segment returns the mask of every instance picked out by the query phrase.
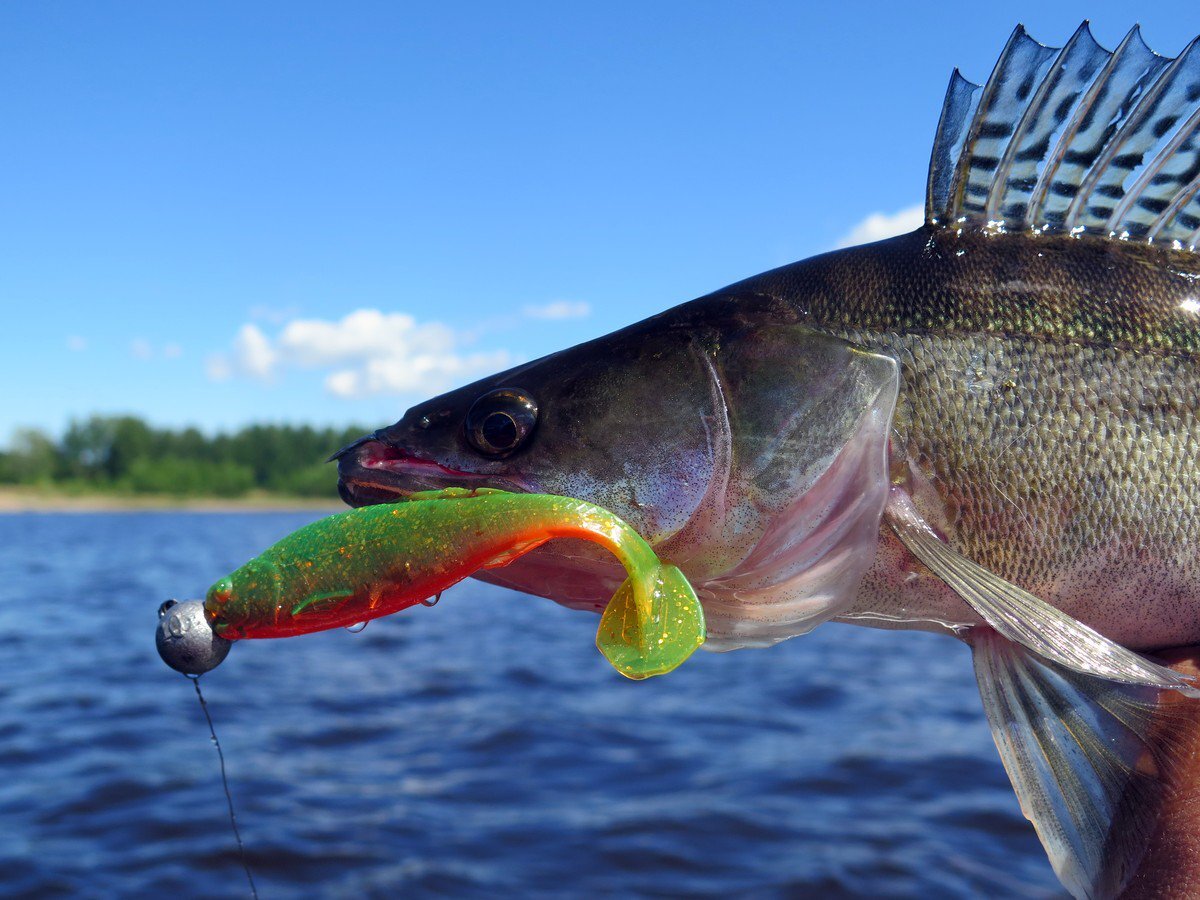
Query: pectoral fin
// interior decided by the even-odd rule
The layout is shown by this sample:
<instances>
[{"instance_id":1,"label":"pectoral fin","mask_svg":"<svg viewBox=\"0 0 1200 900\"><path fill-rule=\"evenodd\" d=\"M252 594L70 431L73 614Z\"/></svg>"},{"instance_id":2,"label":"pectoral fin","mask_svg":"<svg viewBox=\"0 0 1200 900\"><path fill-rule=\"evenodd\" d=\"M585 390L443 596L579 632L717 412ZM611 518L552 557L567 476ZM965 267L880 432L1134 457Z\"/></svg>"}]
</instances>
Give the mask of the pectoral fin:
<instances>
[{"instance_id":1,"label":"pectoral fin","mask_svg":"<svg viewBox=\"0 0 1200 900\"><path fill-rule=\"evenodd\" d=\"M1075 898L1114 898L1125 888L1145 853L1164 803L1175 788L1177 768L1189 758L1185 740L1195 716L1193 703L1146 688L1085 676L1045 660L983 626L969 632L978 684L993 736L1026 818L1032 822L1059 878Z\"/></svg>"},{"instance_id":2,"label":"pectoral fin","mask_svg":"<svg viewBox=\"0 0 1200 900\"><path fill-rule=\"evenodd\" d=\"M937 536L916 510L907 494L894 487L885 511L885 519L908 549L971 606L989 625L1006 638L1025 647L1049 661L1077 672L1128 684L1179 690L1189 696L1200 697L1200 691L1191 679L1156 664L1108 639L1094 630L1021 588L1008 582L956 552Z\"/></svg>"}]
</instances>

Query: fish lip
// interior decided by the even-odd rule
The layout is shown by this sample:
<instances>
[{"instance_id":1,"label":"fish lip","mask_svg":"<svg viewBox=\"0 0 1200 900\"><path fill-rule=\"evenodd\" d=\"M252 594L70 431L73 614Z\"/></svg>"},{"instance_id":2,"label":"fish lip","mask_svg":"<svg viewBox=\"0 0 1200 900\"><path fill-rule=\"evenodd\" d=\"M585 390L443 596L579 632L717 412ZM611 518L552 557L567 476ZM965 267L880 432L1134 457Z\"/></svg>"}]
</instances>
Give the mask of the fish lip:
<instances>
[{"instance_id":1,"label":"fish lip","mask_svg":"<svg viewBox=\"0 0 1200 900\"><path fill-rule=\"evenodd\" d=\"M508 491L525 492L529 489L518 480L508 477L497 477L452 468L405 448L381 439L377 433L358 439L332 456L338 461L338 491L343 501L353 507L393 502L404 499L414 492L452 487L497 487Z\"/></svg>"}]
</instances>

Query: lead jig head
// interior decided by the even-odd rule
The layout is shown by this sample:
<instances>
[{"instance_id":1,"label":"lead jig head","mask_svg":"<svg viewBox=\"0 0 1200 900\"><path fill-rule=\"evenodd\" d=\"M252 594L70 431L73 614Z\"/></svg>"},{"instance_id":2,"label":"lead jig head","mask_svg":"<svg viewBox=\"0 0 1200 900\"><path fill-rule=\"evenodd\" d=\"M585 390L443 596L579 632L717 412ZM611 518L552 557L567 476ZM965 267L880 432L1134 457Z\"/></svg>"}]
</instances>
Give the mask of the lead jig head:
<instances>
[{"instance_id":1,"label":"lead jig head","mask_svg":"<svg viewBox=\"0 0 1200 900\"><path fill-rule=\"evenodd\" d=\"M161 605L158 612L159 621L156 633L156 645L159 655L168 666L186 675L197 676L214 669L225 659L233 642L214 633L206 617L203 602L199 600L174 601L169 599Z\"/></svg>"}]
</instances>

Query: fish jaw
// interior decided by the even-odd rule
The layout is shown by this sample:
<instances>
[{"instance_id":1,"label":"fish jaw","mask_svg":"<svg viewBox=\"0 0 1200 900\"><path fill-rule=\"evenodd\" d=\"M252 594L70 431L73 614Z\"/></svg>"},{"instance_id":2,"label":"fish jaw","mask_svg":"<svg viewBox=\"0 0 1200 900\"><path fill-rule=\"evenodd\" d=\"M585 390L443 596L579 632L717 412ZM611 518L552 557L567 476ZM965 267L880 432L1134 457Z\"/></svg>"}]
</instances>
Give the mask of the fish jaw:
<instances>
[{"instance_id":1,"label":"fish jaw","mask_svg":"<svg viewBox=\"0 0 1200 900\"><path fill-rule=\"evenodd\" d=\"M452 468L388 440L384 432L377 432L358 440L335 455L338 463L338 489L341 497L349 506L358 507L401 500L416 492L454 487L474 488L492 487L518 493L528 493L532 490L522 479L510 476L502 477Z\"/></svg>"},{"instance_id":2,"label":"fish jaw","mask_svg":"<svg viewBox=\"0 0 1200 900\"><path fill-rule=\"evenodd\" d=\"M512 473L503 474L474 472L448 466L401 442L407 416L397 424L361 438L334 454L338 464L338 490L343 501L352 508L405 500L416 492L454 487L472 488L493 487L517 493L545 492L532 479ZM481 570L472 576L477 580L548 599L568 608L601 614L627 574L611 553L590 542L574 538L549 542L499 568Z\"/></svg>"},{"instance_id":3,"label":"fish jaw","mask_svg":"<svg viewBox=\"0 0 1200 900\"><path fill-rule=\"evenodd\" d=\"M598 614L602 613L626 576L625 571L610 554L593 544L579 540L568 539L550 542L530 552L506 566L477 572L473 577L478 580L519 592L549 599L566 608Z\"/></svg>"}]
</instances>

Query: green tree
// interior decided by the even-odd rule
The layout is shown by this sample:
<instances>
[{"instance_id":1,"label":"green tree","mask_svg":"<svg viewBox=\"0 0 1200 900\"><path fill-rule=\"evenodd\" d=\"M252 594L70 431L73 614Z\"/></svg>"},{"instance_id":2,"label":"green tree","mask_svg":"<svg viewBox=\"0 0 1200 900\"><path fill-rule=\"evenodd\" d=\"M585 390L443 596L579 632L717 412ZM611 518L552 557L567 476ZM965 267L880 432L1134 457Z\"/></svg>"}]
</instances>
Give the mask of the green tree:
<instances>
[{"instance_id":1,"label":"green tree","mask_svg":"<svg viewBox=\"0 0 1200 900\"><path fill-rule=\"evenodd\" d=\"M52 479L79 482L97 487L177 494L235 496L254 488L300 496L336 496L336 469L325 462L329 455L366 431L360 428L316 428L306 425L253 424L234 432L207 436L194 427L179 430L157 429L136 416L92 416L71 422L58 444L40 431L18 432L7 452L0 454L0 481L27 482Z\"/></svg>"},{"instance_id":2,"label":"green tree","mask_svg":"<svg viewBox=\"0 0 1200 900\"><path fill-rule=\"evenodd\" d=\"M144 458L133 461L124 483L129 489L139 493L163 493L177 495L234 497L244 494L254 486L253 474L249 468L233 463L173 458L154 460Z\"/></svg>"},{"instance_id":3,"label":"green tree","mask_svg":"<svg viewBox=\"0 0 1200 900\"><path fill-rule=\"evenodd\" d=\"M122 416L109 419L110 441L103 464L104 473L111 480L118 481L128 473L135 461L153 458L156 439L155 433L145 422L138 418L130 416Z\"/></svg>"},{"instance_id":4,"label":"green tree","mask_svg":"<svg viewBox=\"0 0 1200 900\"><path fill-rule=\"evenodd\" d=\"M336 471L333 466L322 463L314 463L302 468L286 470L273 478L269 486L271 490L284 494L303 497L325 497L334 498L338 497Z\"/></svg>"},{"instance_id":5,"label":"green tree","mask_svg":"<svg viewBox=\"0 0 1200 900\"><path fill-rule=\"evenodd\" d=\"M61 455L66 475L94 481L100 478L105 470L113 436L112 419L100 416L92 416L85 420L73 420L62 438Z\"/></svg>"},{"instance_id":6,"label":"green tree","mask_svg":"<svg viewBox=\"0 0 1200 900\"><path fill-rule=\"evenodd\" d=\"M50 482L58 472L60 464L58 448L54 441L42 431L34 429L20 429L15 433L10 445L10 449L3 456L3 463L0 467L0 480L11 483L26 484Z\"/></svg>"}]
</instances>

